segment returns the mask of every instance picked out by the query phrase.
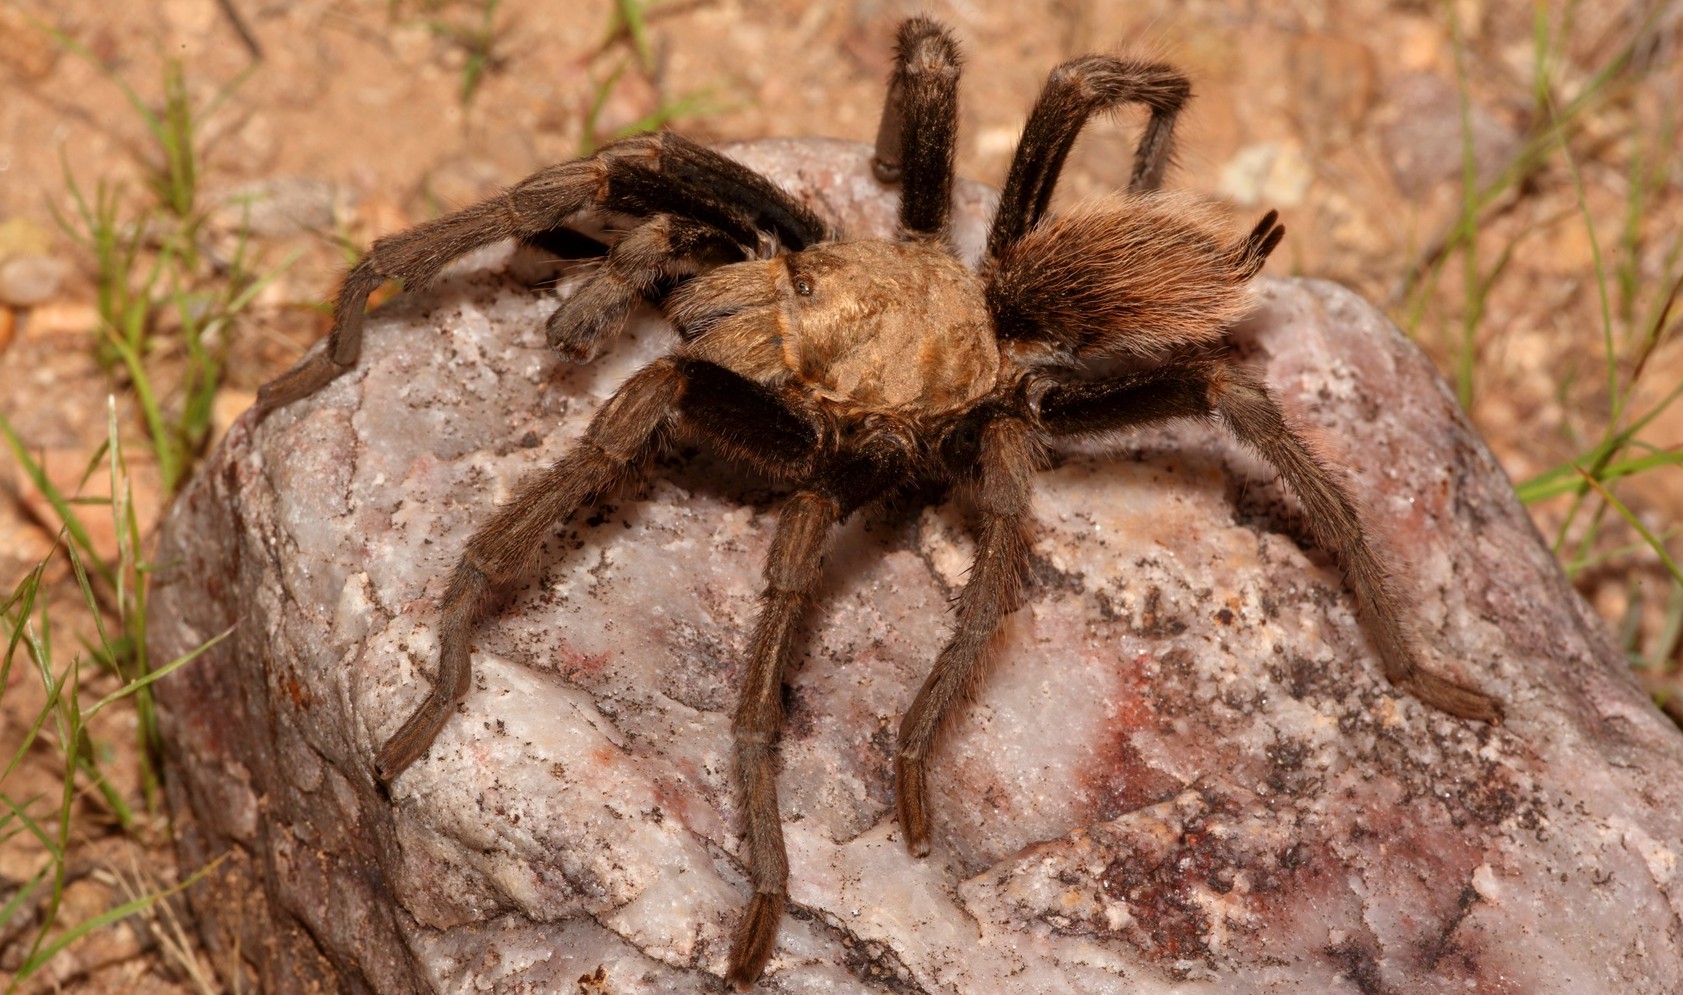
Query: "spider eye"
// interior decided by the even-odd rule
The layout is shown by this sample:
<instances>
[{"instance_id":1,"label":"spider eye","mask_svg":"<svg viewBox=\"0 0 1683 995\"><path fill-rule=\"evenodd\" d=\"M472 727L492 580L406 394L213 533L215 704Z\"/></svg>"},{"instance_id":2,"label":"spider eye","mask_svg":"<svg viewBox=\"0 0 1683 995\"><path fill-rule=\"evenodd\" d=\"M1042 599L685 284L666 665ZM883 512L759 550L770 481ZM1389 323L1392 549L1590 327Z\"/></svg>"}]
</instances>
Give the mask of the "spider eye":
<instances>
[{"instance_id":1,"label":"spider eye","mask_svg":"<svg viewBox=\"0 0 1683 995\"><path fill-rule=\"evenodd\" d=\"M794 282L794 289L800 296L809 297L813 294L813 287L810 281L805 278L797 278Z\"/></svg>"}]
</instances>

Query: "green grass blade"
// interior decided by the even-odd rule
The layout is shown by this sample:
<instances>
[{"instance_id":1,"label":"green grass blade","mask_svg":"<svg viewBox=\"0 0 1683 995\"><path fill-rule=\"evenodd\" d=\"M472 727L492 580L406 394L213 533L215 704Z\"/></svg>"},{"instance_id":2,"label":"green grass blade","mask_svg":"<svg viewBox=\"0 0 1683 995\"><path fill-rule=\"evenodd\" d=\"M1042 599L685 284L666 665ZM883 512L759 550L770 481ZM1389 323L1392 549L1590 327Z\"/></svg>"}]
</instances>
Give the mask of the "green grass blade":
<instances>
[{"instance_id":1,"label":"green grass blade","mask_svg":"<svg viewBox=\"0 0 1683 995\"><path fill-rule=\"evenodd\" d=\"M1517 485L1515 489L1522 502L1530 504L1583 489L1581 470L1587 460L1581 459L1560 464ZM1600 479L1607 482L1662 468L1683 466L1683 450L1665 450L1630 459L1608 461L1600 470ZM1585 456L1595 458L1593 452Z\"/></svg>"},{"instance_id":2,"label":"green grass blade","mask_svg":"<svg viewBox=\"0 0 1683 995\"><path fill-rule=\"evenodd\" d=\"M22 884L11 898L0 909L0 923L8 923L34 895L44 881L48 872L53 866L50 861L27 881ZM8 806L12 803L0 793L0 800L4 800Z\"/></svg>"},{"instance_id":3,"label":"green grass blade","mask_svg":"<svg viewBox=\"0 0 1683 995\"><path fill-rule=\"evenodd\" d=\"M1 783L18 768L39 735L47 720L55 715L64 681L50 681L50 667L47 671L48 677L48 694L46 700L32 722L4 770L0 772Z\"/></svg>"},{"instance_id":4,"label":"green grass blade","mask_svg":"<svg viewBox=\"0 0 1683 995\"><path fill-rule=\"evenodd\" d=\"M191 662L232 635L237 630L237 624L218 634L187 653L129 683L105 696L84 711L84 718L89 719L110 704L140 691Z\"/></svg>"},{"instance_id":5,"label":"green grass blade","mask_svg":"<svg viewBox=\"0 0 1683 995\"><path fill-rule=\"evenodd\" d=\"M1683 584L1683 571L1665 548L1665 544L1657 538L1624 503L1618 500L1610 490L1586 471L1584 475L1585 482L1600 495L1606 505L1622 518L1638 533L1654 552L1677 583Z\"/></svg>"},{"instance_id":6,"label":"green grass blade","mask_svg":"<svg viewBox=\"0 0 1683 995\"><path fill-rule=\"evenodd\" d=\"M51 550L21 582L8 598L4 606L3 615L12 616L15 608L15 618L8 620L11 627L7 635L6 655L0 661L0 701L4 700L6 691L10 686L10 676L17 649L23 639L26 624L33 611L46 566L52 555Z\"/></svg>"},{"instance_id":7,"label":"green grass blade","mask_svg":"<svg viewBox=\"0 0 1683 995\"><path fill-rule=\"evenodd\" d=\"M615 0L614 16L607 36L610 42L623 31L629 38L643 72L651 72L654 68L654 59L652 45L650 41L645 11L645 3L640 0Z\"/></svg>"},{"instance_id":8,"label":"green grass blade","mask_svg":"<svg viewBox=\"0 0 1683 995\"><path fill-rule=\"evenodd\" d=\"M54 862L62 862L63 852L57 845L53 837L35 820L30 817L24 807L18 805L9 797L0 792L0 799L11 813L48 852Z\"/></svg>"},{"instance_id":9,"label":"green grass blade","mask_svg":"<svg viewBox=\"0 0 1683 995\"><path fill-rule=\"evenodd\" d=\"M74 543L94 565L96 574L115 586L114 570L99 557L93 545L90 535L68 500L50 480L41 464L32 458L6 417L0 413L0 434L4 436L14 457L24 469L31 482L46 498Z\"/></svg>"}]
</instances>

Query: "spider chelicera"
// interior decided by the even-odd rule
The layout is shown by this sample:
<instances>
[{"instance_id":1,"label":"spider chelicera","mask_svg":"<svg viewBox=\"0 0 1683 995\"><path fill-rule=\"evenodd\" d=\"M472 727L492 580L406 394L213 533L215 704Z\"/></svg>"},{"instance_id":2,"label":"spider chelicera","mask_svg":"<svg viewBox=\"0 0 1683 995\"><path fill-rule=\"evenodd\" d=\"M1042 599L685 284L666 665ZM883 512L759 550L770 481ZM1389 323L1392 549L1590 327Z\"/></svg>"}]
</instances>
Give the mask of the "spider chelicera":
<instances>
[{"instance_id":1,"label":"spider chelicera","mask_svg":"<svg viewBox=\"0 0 1683 995\"><path fill-rule=\"evenodd\" d=\"M1253 306L1248 286L1284 233L1272 211L1242 234L1192 199L1159 194L1176 117L1191 93L1186 77L1166 65L1099 55L1057 66L1026 121L977 272L960 264L948 239L960 56L948 31L923 17L903 22L874 161L878 179L901 187L898 241L849 241L761 175L675 134L640 135L535 174L492 199L379 240L342 283L329 342L259 394L259 416L315 391L357 363L367 296L391 278L417 290L463 253L511 237L569 257L601 255L600 269L548 319L548 343L574 362L593 358L640 300L660 306L682 340L673 352L629 377L596 414L582 440L553 466L529 479L469 540L441 601L439 675L426 701L377 752L377 776L389 782L427 750L470 683L469 638L499 589L528 573L544 536L683 436L787 482L794 490L780 511L733 731L751 901L734 935L726 978L741 988L754 983L771 955L786 902L787 862L775 787L782 684L798 621L812 599L833 527L860 509L935 481L967 493L978 517L974 564L957 604L954 631L900 725L895 764L897 810L906 845L920 856L930 847L925 765L942 725L975 681L990 638L1018 601L1029 557L1031 480L1050 446L1174 418L1216 418L1269 463L1301 502L1314 538L1339 558L1392 684L1462 718L1496 718L1496 700L1422 669L1405 611L1341 483L1287 423L1259 377L1232 360L1225 330ZM1047 213L1054 186L1076 137L1093 113L1137 102L1149 112L1126 193L1058 218ZM576 231L585 222L624 231L609 247Z\"/></svg>"}]
</instances>

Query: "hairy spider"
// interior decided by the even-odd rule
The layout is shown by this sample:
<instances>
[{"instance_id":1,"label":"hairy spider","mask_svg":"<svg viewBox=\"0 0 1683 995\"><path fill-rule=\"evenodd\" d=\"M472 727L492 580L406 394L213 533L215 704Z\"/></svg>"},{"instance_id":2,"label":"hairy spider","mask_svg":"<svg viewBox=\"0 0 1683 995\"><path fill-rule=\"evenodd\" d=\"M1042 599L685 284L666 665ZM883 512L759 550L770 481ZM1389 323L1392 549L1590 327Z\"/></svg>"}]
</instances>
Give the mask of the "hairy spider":
<instances>
[{"instance_id":1,"label":"hairy spider","mask_svg":"<svg viewBox=\"0 0 1683 995\"><path fill-rule=\"evenodd\" d=\"M1253 306L1248 286L1284 233L1271 211L1247 233L1235 233L1196 201L1157 193L1189 82L1169 66L1096 55L1055 68L1024 126L978 273L959 263L948 240L960 57L950 34L926 18L903 22L876 148L877 178L901 186L898 241L847 241L761 175L672 133L635 137L539 172L492 199L380 240L343 281L328 344L261 391L259 415L316 391L358 361L367 296L389 278L419 289L456 256L510 237L568 256L603 255L599 270L548 319L547 342L571 360L587 361L614 335L638 300L659 304L682 340L673 352L629 377L595 415L582 441L550 468L532 477L470 539L440 604L440 673L426 701L377 752L377 776L389 782L426 751L469 684L469 637L498 590L529 571L544 536L683 435L793 485L779 516L733 731L751 901L734 934L727 979L742 988L756 981L771 954L785 904L787 865L775 783L783 677L799 619L814 595L831 531L856 510L933 480L967 491L979 519L974 562L957 606L953 633L901 723L895 762L897 814L909 850L924 855L931 839L924 765L945 721L975 682L989 641L1020 597L1029 550L1031 480L1048 446L1172 418L1215 418L1261 455L1303 503L1314 538L1339 558L1392 683L1430 705L1472 720L1497 717L1497 701L1422 669L1404 609L1341 483L1286 422L1258 375L1232 361L1225 330ZM1093 113L1136 102L1149 112L1126 193L1060 218L1047 215L1053 188L1076 137ZM585 221L625 228L609 248L575 231Z\"/></svg>"}]
</instances>

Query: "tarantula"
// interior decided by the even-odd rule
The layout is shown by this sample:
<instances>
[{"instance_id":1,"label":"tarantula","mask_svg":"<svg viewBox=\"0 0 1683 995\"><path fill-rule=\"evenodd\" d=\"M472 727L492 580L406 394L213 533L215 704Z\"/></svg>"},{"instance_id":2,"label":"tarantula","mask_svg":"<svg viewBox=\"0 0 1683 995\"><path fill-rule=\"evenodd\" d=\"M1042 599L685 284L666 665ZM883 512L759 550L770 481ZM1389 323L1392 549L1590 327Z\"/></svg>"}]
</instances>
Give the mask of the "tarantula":
<instances>
[{"instance_id":1,"label":"tarantula","mask_svg":"<svg viewBox=\"0 0 1683 995\"><path fill-rule=\"evenodd\" d=\"M588 361L613 336L637 301L659 304L682 340L673 352L629 377L600 409L571 453L532 478L471 537L441 599L439 675L426 701L377 752L377 777L389 782L427 750L470 683L469 640L497 591L530 570L543 536L684 435L793 485L778 518L733 734L751 901L734 934L727 980L750 987L771 955L786 900L787 863L775 784L783 675L835 526L860 509L929 481L951 483L970 495L979 519L973 567L957 604L954 632L902 721L894 763L898 818L909 850L923 856L930 840L925 764L943 724L976 681L989 640L1018 602L1029 556L1031 479L1050 445L1173 418L1215 418L1261 455L1302 502L1313 537L1340 560L1392 683L1438 709L1474 720L1498 716L1496 700L1421 669L1403 605L1366 536L1354 501L1309 446L1289 428L1263 382L1224 351L1226 329L1253 306L1247 286L1284 235L1273 211L1239 235L1192 201L1158 194L1177 115L1191 94L1188 79L1167 65L1093 55L1054 68L1024 127L977 273L960 264L948 239L960 54L948 31L923 17L903 22L873 162L879 180L901 185L898 241L847 241L766 179L721 154L669 133L625 139L580 160L549 167L487 201L379 240L343 282L328 343L260 392L259 416L315 391L358 361L367 296L388 279L416 290L469 250L512 237L570 256L602 254L600 269L548 319L547 342L572 361ZM1137 102L1149 112L1125 194L1061 217L1047 215L1053 188L1076 137L1093 113ZM627 229L609 248L576 232L574 225L605 221Z\"/></svg>"}]
</instances>

